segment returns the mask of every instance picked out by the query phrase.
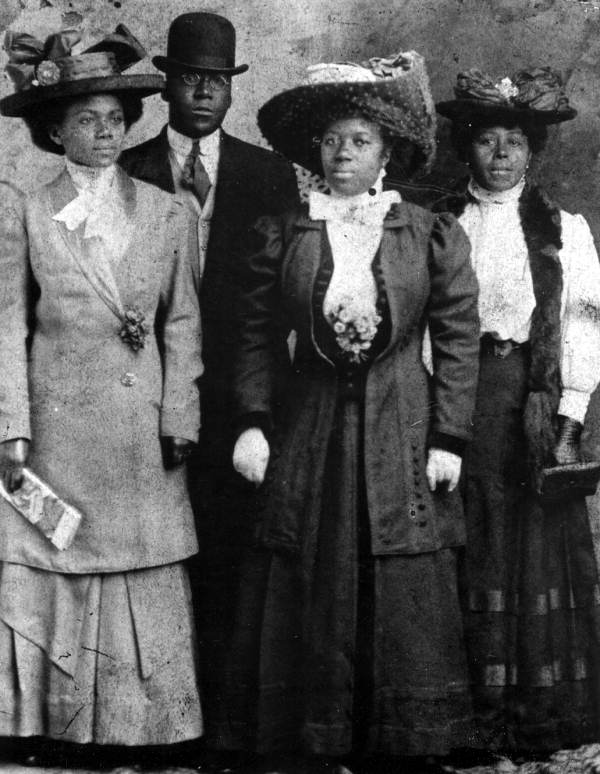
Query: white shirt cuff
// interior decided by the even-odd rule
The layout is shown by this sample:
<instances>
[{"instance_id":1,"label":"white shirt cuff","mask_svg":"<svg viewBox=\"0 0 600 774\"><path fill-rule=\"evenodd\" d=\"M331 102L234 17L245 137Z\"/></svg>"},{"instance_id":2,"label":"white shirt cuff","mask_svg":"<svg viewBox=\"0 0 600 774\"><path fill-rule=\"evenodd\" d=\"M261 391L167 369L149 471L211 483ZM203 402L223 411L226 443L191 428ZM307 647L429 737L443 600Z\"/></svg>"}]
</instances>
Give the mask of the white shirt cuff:
<instances>
[{"instance_id":1,"label":"white shirt cuff","mask_svg":"<svg viewBox=\"0 0 600 774\"><path fill-rule=\"evenodd\" d=\"M570 389L564 389L562 393L561 399L559 404L558 413L568 417L583 424L589 403L591 397L589 393Z\"/></svg>"}]
</instances>

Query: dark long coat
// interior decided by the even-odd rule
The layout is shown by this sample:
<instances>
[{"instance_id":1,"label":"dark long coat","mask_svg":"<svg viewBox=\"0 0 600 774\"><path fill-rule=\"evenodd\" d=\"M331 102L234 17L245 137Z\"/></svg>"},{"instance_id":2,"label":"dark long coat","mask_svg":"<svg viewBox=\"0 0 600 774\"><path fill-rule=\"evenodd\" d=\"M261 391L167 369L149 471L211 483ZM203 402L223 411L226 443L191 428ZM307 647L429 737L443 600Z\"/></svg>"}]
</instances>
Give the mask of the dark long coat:
<instances>
[{"instance_id":1,"label":"dark long coat","mask_svg":"<svg viewBox=\"0 0 600 774\"><path fill-rule=\"evenodd\" d=\"M366 385L364 465L373 554L382 555L425 552L460 544L464 538L462 511L457 494L433 497L427 486L425 472L427 445L469 439L478 370L479 338L476 279L470 264L467 237L451 215L436 216L416 206L403 203L392 208L385 220L379 260L391 316L390 342L370 367ZM270 547L300 552L308 537L304 532L307 511L319 508L328 443L334 419L338 382L335 366L319 349L315 341L312 299L315 279L325 249L330 251L324 221L311 221L303 209L280 217L262 218L257 227L258 248L248 261L242 312L241 346L235 369L236 411L239 417L267 417L272 410L274 371L272 341L276 318L282 315L288 327L297 331L297 346L283 414L283 435L276 440L270 475L268 502L260 529L261 540ZM432 344L435 376L430 380L421 360L423 330L428 321Z\"/></svg>"}]
</instances>

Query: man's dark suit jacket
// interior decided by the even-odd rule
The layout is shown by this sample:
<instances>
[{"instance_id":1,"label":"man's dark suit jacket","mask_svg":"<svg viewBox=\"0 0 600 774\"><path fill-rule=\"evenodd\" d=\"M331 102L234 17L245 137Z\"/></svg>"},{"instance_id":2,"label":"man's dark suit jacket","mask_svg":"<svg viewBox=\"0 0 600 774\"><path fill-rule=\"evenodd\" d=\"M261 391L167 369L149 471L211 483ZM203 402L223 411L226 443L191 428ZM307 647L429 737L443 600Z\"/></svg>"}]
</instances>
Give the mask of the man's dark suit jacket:
<instances>
[{"instance_id":1,"label":"man's dark suit jacket","mask_svg":"<svg viewBox=\"0 0 600 774\"><path fill-rule=\"evenodd\" d=\"M261 215L279 214L296 206L299 201L295 174L291 165L274 153L242 141L223 132L222 136L215 201L200 297L203 331L203 356L205 372L202 382L202 427L200 445L212 467L231 466L232 439L230 403L231 368L236 335L235 312L235 289L241 257L247 244L247 233ZM174 194L175 190L169 158L169 147L166 126L158 136L123 153L118 163L131 175Z\"/></svg>"}]
</instances>

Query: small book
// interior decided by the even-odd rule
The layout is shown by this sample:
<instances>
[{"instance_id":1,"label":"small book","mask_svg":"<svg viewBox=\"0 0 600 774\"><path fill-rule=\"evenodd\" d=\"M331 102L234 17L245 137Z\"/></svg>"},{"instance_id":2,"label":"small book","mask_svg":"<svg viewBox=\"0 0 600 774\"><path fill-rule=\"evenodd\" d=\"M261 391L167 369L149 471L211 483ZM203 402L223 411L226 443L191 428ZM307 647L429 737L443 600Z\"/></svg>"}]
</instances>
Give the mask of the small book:
<instances>
[{"instance_id":1,"label":"small book","mask_svg":"<svg viewBox=\"0 0 600 774\"><path fill-rule=\"evenodd\" d=\"M49 486L38 477L29 468L23 468L23 482L20 488L12 493L8 493L0 481L0 495L5 499L23 516L33 525L59 550L65 550L71 545L81 521L82 515L77 509L62 500L51 490Z\"/></svg>"}]
</instances>

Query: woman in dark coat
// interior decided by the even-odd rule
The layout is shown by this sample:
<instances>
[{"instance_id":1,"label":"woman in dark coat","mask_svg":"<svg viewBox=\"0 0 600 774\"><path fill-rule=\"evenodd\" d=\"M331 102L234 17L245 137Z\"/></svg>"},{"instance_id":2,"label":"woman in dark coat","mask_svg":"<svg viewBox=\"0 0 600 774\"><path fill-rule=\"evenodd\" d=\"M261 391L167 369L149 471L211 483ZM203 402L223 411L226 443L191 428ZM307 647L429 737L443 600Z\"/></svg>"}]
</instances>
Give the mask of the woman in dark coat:
<instances>
[{"instance_id":1,"label":"woman in dark coat","mask_svg":"<svg viewBox=\"0 0 600 774\"><path fill-rule=\"evenodd\" d=\"M247 479L264 484L264 509L257 529L258 549L247 561L232 659L229 742L266 753L287 751L325 757L446 754L452 747L466 745L470 710L456 583L455 551L463 541L462 507L455 488L470 427L476 380L478 341L476 285L469 263L466 238L451 216L434 216L421 208L403 203L396 192L382 192L381 180L391 156L415 169L432 161L435 129L426 75L421 58L412 52L390 60L373 60L367 65L319 65L309 70L309 84L277 95L259 111L259 125L271 144L293 161L325 174L332 195L312 193L307 207L259 221L252 236L255 249L245 266L241 338L235 385L240 432L233 463ZM272 406L274 337L296 331L295 352L282 406ZM432 335L434 371L431 379L422 363L422 337L427 322Z\"/></svg>"},{"instance_id":2,"label":"woman in dark coat","mask_svg":"<svg viewBox=\"0 0 600 774\"><path fill-rule=\"evenodd\" d=\"M479 281L481 330L480 373L473 441L464 460L464 490L467 531L464 600L467 643L478 723L484 745L496 749L548 750L599 739L600 595L586 503L586 466L581 464L579 439L589 399L600 378L600 268L591 233L583 217L563 212L527 175L531 156L542 148L547 125L571 119L576 115L563 92L559 76L546 67L495 82L475 69L459 75L455 100L438 105L439 112L453 120L453 136L462 159L470 165L471 177L455 195L437 207L455 214L471 240L473 265ZM548 487L562 475L571 489ZM545 473L558 464L571 467L557 468L549 479Z\"/></svg>"},{"instance_id":3,"label":"woman in dark coat","mask_svg":"<svg viewBox=\"0 0 600 774\"><path fill-rule=\"evenodd\" d=\"M202 731L190 589L184 560L198 549L186 488L183 455L197 438L199 424L200 322L192 269L194 229L184 206L157 188L132 180L115 165L128 125L141 114L141 97L160 91L162 79L155 75L123 75L118 62L138 60L138 44L122 30L90 51L71 57L68 33L51 37L44 45L27 35L13 34L6 39L18 92L0 101L2 114L26 118L38 146L65 156L65 166L55 180L14 201L5 200L0 222L0 475L7 491L19 490L25 464L83 515L72 544L61 552L3 498L0 504L0 736L45 737L62 742L110 746L164 745L198 738Z\"/></svg>"}]
</instances>

